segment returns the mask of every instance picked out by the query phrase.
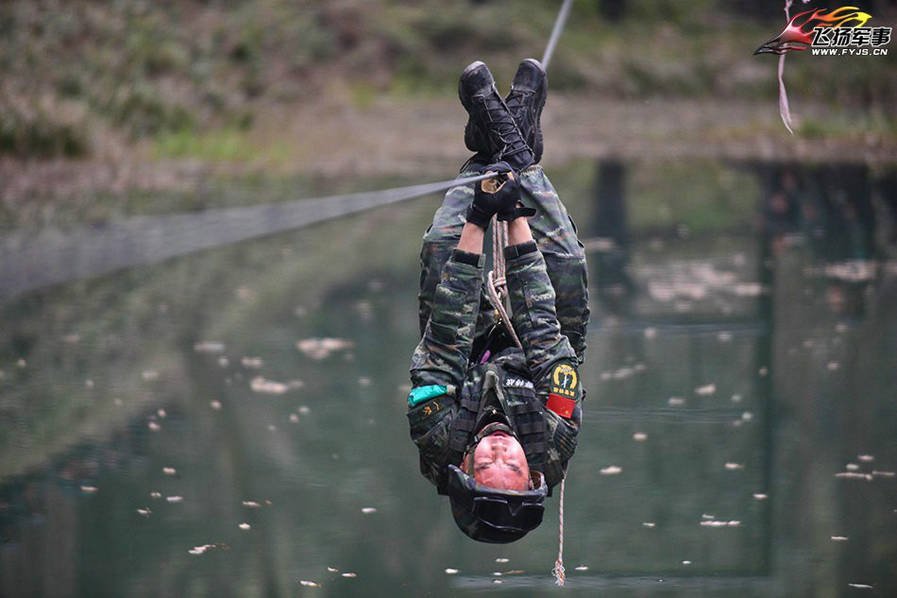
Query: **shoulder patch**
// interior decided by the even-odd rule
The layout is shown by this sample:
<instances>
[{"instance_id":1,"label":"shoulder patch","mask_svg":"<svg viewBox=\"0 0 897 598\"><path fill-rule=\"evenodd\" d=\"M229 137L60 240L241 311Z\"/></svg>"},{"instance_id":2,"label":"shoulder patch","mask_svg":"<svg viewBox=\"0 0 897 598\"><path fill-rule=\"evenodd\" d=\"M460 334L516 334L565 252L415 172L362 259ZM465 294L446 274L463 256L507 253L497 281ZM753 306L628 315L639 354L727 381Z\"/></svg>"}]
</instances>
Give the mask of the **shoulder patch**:
<instances>
[{"instance_id":1,"label":"shoulder patch","mask_svg":"<svg viewBox=\"0 0 897 598\"><path fill-rule=\"evenodd\" d=\"M570 364L566 362L560 362L553 367L551 375L551 393L569 398L575 398L578 394L578 383L579 383L577 370Z\"/></svg>"}]
</instances>

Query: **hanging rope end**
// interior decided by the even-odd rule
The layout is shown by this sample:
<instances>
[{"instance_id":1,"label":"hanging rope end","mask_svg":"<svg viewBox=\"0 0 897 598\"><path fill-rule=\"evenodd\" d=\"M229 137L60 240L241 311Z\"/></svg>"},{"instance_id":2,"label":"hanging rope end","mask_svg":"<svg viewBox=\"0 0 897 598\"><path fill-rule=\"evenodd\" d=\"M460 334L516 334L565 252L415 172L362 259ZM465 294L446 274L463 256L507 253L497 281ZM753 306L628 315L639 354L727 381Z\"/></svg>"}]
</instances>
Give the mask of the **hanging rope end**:
<instances>
[{"instance_id":1,"label":"hanging rope end","mask_svg":"<svg viewBox=\"0 0 897 598\"><path fill-rule=\"evenodd\" d=\"M562 562L559 558L556 562L552 572L555 578L555 585L563 587L565 584L566 579L565 570Z\"/></svg>"}]
</instances>

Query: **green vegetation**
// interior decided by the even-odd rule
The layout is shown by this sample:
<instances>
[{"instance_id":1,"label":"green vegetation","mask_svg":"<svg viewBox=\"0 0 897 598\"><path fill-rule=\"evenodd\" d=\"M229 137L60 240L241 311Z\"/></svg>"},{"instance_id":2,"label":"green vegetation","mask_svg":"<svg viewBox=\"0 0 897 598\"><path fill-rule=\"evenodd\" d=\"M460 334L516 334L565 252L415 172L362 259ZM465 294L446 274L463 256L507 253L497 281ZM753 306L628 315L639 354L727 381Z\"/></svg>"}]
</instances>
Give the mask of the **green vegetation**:
<instances>
[{"instance_id":1,"label":"green vegetation","mask_svg":"<svg viewBox=\"0 0 897 598\"><path fill-rule=\"evenodd\" d=\"M94 151L97 130L127 143L153 138L158 155L239 161L246 153L233 142L253 124L253 115L271 106L319 102L336 87L350 90L345 100L363 107L382 95L419 96L453 94L459 68L474 58L486 58L499 76L506 80L522 55L540 56L559 3L554 0L455 2L389 0L334 2L302 0L214 1L190 0L176 3L22 0L0 4L0 68L5 75L0 95L0 153L23 157L84 156ZM780 15L765 11L758 17L744 5L712 0L689 2L631 0L619 18L611 21L599 2L577 1L551 71L552 89L622 99L668 97L775 100L774 59L751 56L752 50L782 27ZM792 92L814 101L884 110L897 99L897 80L891 74L894 57L821 60L798 54L789 59L786 74ZM212 148L215 140L223 141L225 148ZM888 15L874 15L882 23Z\"/></svg>"}]
</instances>

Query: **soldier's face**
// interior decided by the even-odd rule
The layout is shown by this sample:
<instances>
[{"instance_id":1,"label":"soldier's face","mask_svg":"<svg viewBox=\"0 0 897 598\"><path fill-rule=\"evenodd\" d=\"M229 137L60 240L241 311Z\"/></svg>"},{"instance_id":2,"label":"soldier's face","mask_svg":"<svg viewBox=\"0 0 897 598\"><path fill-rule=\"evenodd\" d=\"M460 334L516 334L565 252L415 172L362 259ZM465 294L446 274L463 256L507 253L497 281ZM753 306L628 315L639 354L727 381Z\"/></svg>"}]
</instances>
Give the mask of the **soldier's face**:
<instances>
[{"instance_id":1,"label":"soldier's face","mask_svg":"<svg viewBox=\"0 0 897 598\"><path fill-rule=\"evenodd\" d=\"M517 439L501 430L484 438L477 444L474 454L473 475L478 484L493 488L508 490L525 490L529 488L530 474L528 465L523 448Z\"/></svg>"}]
</instances>

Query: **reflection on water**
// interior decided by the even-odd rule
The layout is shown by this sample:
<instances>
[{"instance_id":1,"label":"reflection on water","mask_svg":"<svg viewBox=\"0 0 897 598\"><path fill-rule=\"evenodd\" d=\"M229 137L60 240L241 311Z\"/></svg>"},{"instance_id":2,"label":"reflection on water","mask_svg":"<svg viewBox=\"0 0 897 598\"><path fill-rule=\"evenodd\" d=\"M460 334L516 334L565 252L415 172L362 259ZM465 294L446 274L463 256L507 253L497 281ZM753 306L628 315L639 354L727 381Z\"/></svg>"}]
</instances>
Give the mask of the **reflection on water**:
<instances>
[{"instance_id":1,"label":"reflection on water","mask_svg":"<svg viewBox=\"0 0 897 598\"><path fill-rule=\"evenodd\" d=\"M0 349L0 595L145 595L446 594L511 589L519 595L540 595L548 587L557 545L555 498L542 527L517 544L496 547L471 543L455 529L446 504L419 475L404 416L408 357L416 341L417 249L436 200L426 200L27 295L2 306ZM567 483L565 551L569 590L589 594L603 588L622 595L835 596L854 591L893 596L897 541L897 446L894 442L897 338L897 270L893 248L894 174L838 165L649 163L574 164L552 174L590 250L595 317L584 375L589 394L582 440Z\"/></svg>"}]
</instances>

